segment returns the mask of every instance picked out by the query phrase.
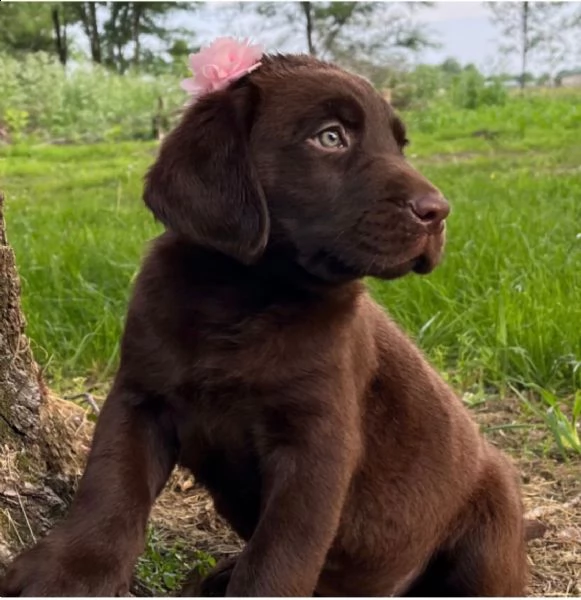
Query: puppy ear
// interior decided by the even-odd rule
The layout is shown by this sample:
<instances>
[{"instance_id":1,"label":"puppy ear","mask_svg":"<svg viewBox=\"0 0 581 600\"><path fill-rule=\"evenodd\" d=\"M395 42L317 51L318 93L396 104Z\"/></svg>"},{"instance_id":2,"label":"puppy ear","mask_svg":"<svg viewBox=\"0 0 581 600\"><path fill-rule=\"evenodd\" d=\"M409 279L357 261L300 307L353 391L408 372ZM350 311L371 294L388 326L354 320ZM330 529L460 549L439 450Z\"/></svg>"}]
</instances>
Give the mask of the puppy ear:
<instances>
[{"instance_id":1,"label":"puppy ear","mask_svg":"<svg viewBox=\"0 0 581 600\"><path fill-rule=\"evenodd\" d=\"M249 85L212 93L198 100L186 113L182 121L164 141L156 161L146 176L144 201L158 219L169 229L200 245L225 253L248 265L257 260L265 248L269 232L269 219L265 198L250 157L249 137L253 106L252 89Z\"/></svg>"}]
</instances>

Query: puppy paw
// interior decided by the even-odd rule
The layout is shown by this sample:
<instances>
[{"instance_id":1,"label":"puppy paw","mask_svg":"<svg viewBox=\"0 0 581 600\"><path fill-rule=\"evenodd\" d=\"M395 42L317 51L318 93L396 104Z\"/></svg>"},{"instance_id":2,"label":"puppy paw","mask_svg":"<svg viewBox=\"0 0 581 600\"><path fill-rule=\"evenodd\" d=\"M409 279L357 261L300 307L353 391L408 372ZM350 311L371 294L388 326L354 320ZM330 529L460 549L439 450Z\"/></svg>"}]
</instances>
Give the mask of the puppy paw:
<instances>
[{"instance_id":1,"label":"puppy paw","mask_svg":"<svg viewBox=\"0 0 581 600\"><path fill-rule=\"evenodd\" d=\"M227 588L229 582L236 563L236 557L232 557L219 562L213 570L205 577L201 576L198 571L192 571L188 576L180 594L183 597L225 597Z\"/></svg>"},{"instance_id":2,"label":"puppy paw","mask_svg":"<svg viewBox=\"0 0 581 600\"><path fill-rule=\"evenodd\" d=\"M66 544L64 540L49 536L34 547L20 555L9 567L5 575L0 581L0 597L39 597L126 596L129 591L129 578L123 572L118 561L113 561L110 555L105 557L91 549Z\"/></svg>"}]
</instances>

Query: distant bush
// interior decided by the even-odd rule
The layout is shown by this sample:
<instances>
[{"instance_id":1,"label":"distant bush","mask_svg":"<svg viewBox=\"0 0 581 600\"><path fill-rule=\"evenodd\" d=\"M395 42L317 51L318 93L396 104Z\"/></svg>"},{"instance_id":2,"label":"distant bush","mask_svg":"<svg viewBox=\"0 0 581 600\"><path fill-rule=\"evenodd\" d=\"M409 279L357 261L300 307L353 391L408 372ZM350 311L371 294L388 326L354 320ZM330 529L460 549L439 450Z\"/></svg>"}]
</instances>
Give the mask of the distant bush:
<instances>
[{"instance_id":1,"label":"distant bush","mask_svg":"<svg viewBox=\"0 0 581 600\"><path fill-rule=\"evenodd\" d=\"M0 132L15 142L27 137L42 140L81 142L152 139L153 119L158 113L159 97L165 102L161 122L171 122L186 98L179 86L180 79L186 75L185 63L182 75L180 65L186 61L184 56L177 57L172 66L151 64L148 73L129 72L121 75L87 62L80 62L66 70L56 60L43 53L28 54L19 60L0 52ZM525 98L512 98L500 79L487 78L472 66L445 63L439 66L420 65L406 71L391 67L372 79L379 89L390 89L393 106L406 112L406 119L418 126L421 131L462 131L482 129L484 115L490 120L488 127L496 130L500 123L520 134L531 124L559 119L573 129L578 127L579 111L577 98L554 98L554 102L546 102L541 92L528 91ZM500 112L511 115L509 119L500 118Z\"/></svg>"},{"instance_id":2,"label":"distant bush","mask_svg":"<svg viewBox=\"0 0 581 600\"><path fill-rule=\"evenodd\" d=\"M461 73L453 77L449 90L449 95L453 105L458 108L475 109L481 106L502 105L505 103L508 97L508 93L501 81L495 79L488 81L479 71L474 68L467 68Z\"/></svg>"},{"instance_id":3,"label":"distant bush","mask_svg":"<svg viewBox=\"0 0 581 600\"><path fill-rule=\"evenodd\" d=\"M443 94L448 83L444 73L437 67L426 65L420 65L410 72L403 71L399 72L394 71L385 85L391 90L393 105L400 109L415 108L425 105L439 96Z\"/></svg>"},{"instance_id":4,"label":"distant bush","mask_svg":"<svg viewBox=\"0 0 581 600\"><path fill-rule=\"evenodd\" d=\"M420 65L410 71L391 72L380 87L390 88L394 106L401 109L422 109L435 102L444 102L452 107L473 110L482 106L503 105L508 97L508 92L500 80L496 79L488 79L484 76L473 66L469 66L459 71L455 70L445 70L442 66Z\"/></svg>"},{"instance_id":5,"label":"distant bush","mask_svg":"<svg viewBox=\"0 0 581 600\"><path fill-rule=\"evenodd\" d=\"M179 88L179 78L166 75L155 76L132 73L121 75L115 74L104 68L88 63L78 64L66 71L55 59L43 53L33 53L19 59L0 53L0 79L2 86L0 97L0 121L13 139L27 133L41 139L60 139L74 141L85 141L115 139L141 139L152 137L152 118L156 112L159 96L164 99L165 110L170 113L184 102L184 94Z\"/></svg>"}]
</instances>

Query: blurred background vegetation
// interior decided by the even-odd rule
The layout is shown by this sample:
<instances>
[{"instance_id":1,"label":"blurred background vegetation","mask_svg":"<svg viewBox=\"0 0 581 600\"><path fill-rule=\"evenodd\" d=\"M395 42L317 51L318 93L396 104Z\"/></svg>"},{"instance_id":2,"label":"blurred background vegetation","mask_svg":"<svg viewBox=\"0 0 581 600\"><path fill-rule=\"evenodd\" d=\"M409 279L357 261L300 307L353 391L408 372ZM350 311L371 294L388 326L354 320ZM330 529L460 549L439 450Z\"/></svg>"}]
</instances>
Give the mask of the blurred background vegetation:
<instances>
[{"instance_id":1,"label":"blurred background vegetation","mask_svg":"<svg viewBox=\"0 0 581 600\"><path fill-rule=\"evenodd\" d=\"M154 138L157 124L173 120L184 99L176 81L187 74L187 55L198 49L197 41L209 21L224 32L247 22L247 31L268 30L282 45L290 39L301 40L297 45L322 58L332 60L369 77L378 88L386 91L395 107L403 110L446 109L473 109L505 104L512 88L565 87L581 79L581 69L562 69L572 54L565 33L581 31L581 10L561 2L490 3L490 18L499 32L499 54L514 55L522 68L516 73L483 74L474 66L450 57L438 65L417 64L420 51L438 44L422 20L422 13L433 3L313 2L253 3L79 2L73 3L25 3L3 4L0 8L0 74L3 82L0 98L0 134L9 139L27 136L46 141L85 141Z\"/></svg>"}]
</instances>

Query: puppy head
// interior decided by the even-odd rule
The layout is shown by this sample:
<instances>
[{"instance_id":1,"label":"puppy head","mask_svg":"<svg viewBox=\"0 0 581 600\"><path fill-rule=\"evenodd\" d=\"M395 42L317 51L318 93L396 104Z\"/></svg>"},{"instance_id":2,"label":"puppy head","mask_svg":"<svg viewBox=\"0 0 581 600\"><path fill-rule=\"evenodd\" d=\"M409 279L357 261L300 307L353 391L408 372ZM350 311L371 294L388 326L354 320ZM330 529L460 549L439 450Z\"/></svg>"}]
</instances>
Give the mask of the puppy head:
<instances>
[{"instance_id":1,"label":"puppy head","mask_svg":"<svg viewBox=\"0 0 581 600\"><path fill-rule=\"evenodd\" d=\"M438 263L444 243L444 223L449 211L448 204L435 187L407 163L402 152L407 142L403 125L383 98L363 79L308 56L264 56L261 67L224 90L205 95L189 109L178 127L166 139L146 181L145 200L158 219L170 229L203 246L223 252L247 264L258 262L265 251L285 252L312 274L330 282L368 276L395 278L412 270L426 274Z\"/></svg>"}]
</instances>

